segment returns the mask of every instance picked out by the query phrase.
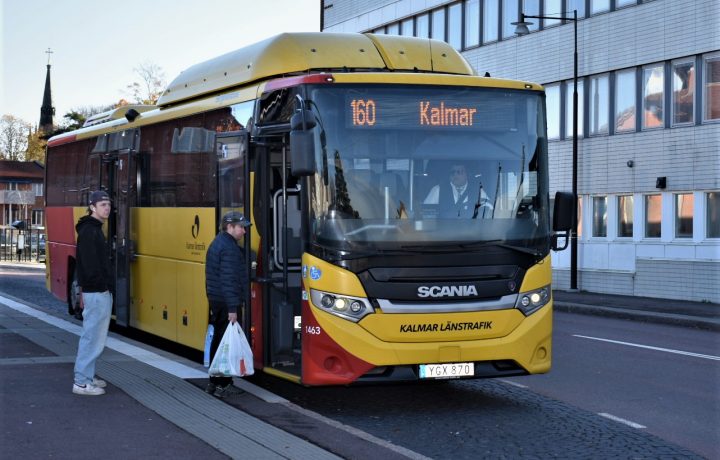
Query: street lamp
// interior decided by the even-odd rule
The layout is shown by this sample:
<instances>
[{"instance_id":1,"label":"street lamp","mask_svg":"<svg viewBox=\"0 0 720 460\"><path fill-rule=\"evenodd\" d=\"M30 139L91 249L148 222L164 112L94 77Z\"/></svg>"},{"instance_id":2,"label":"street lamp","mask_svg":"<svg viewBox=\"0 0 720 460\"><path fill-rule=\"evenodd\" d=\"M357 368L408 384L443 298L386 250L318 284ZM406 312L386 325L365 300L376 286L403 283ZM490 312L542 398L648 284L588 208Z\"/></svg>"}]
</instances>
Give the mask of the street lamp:
<instances>
[{"instance_id":1,"label":"street lamp","mask_svg":"<svg viewBox=\"0 0 720 460\"><path fill-rule=\"evenodd\" d=\"M573 82L574 86L573 91L573 132L572 155L572 193L577 198L578 140L578 91L577 93L578 67L577 26L578 21L577 14L577 10L573 10L573 17L559 15L553 16L545 16L525 15L521 11L519 21L511 24L516 26L515 34L519 36L530 34L528 26L533 24L525 20L529 18L540 19L557 19L567 21L572 21L574 25L574 61ZM577 205L575 210L576 214L573 224L573 229L571 237L571 265L570 288L574 290L577 289L577 232L578 226Z\"/></svg>"}]
</instances>

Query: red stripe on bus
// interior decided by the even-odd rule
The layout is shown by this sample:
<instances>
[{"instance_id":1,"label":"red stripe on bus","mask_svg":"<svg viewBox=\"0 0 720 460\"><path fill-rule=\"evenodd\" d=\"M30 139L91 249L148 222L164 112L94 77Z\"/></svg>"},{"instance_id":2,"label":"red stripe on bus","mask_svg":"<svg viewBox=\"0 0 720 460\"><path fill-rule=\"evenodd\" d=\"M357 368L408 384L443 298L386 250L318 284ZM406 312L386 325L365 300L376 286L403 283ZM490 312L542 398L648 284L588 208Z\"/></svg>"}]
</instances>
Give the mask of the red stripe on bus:
<instances>
[{"instance_id":1,"label":"red stripe on bus","mask_svg":"<svg viewBox=\"0 0 720 460\"><path fill-rule=\"evenodd\" d=\"M298 76L273 80L267 83L265 91L272 91L284 88L306 84L329 83L335 82L332 74L313 74L311 75Z\"/></svg>"},{"instance_id":2,"label":"red stripe on bus","mask_svg":"<svg viewBox=\"0 0 720 460\"><path fill-rule=\"evenodd\" d=\"M77 138L77 136L73 134L69 135L68 135L57 138L50 139L48 143L48 147L53 147L75 141Z\"/></svg>"}]
</instances>

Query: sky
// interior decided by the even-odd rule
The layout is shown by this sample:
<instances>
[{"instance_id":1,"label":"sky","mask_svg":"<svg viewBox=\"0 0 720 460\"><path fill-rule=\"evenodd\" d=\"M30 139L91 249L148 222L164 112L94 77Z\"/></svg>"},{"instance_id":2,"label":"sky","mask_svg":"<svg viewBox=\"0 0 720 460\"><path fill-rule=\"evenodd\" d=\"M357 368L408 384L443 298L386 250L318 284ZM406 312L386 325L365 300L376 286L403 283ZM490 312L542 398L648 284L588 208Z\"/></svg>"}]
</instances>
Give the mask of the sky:
<instances>
[{"instance_id":1,"label":"sky","mask_svg":"<svg viewBox=\"0 0 720 460\"><path fill-rule=\"evenodd\" d=\"M75 108L114 104L122 98L130 99L126 86L140 79L132 70L144 63L153 63L163 68L166 83L170 83L181 71L193 65L283 32L320 31L320 0L122 0L0 0L0 53L0 115L11 114L36 126L39 122L48 58L46 51L50 48L52 95L55 112L54 123L58 124L66 113Z\"/></svg>"}]
</instances>

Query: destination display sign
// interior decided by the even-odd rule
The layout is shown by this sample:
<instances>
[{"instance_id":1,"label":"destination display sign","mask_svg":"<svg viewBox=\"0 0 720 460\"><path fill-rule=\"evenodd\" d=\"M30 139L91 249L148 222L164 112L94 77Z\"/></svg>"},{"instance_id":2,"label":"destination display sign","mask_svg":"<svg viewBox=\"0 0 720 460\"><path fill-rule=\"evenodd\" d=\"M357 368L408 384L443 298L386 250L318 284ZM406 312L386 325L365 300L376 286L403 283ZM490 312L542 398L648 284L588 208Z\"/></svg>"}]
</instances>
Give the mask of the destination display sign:
<instances>
[{"instance_id":1,"label":"destination display sign","mask_svg":"<svg viewBox=\"0 0 720 460\"><path fill-rule=\"evenodd\" d=\"M387 92L372 93L368 91L362 94L347 94L345 101L345 127L352 129L443 129L468 130L501 128L502 129L515 128L514 123L518 100L511 98L499 98L495 95L483 94L476 98L469 97L467 92L444 96L440 95L424 95L420 92L414 92L410 95L398 95Z\"/></svg>"}]
</instances>

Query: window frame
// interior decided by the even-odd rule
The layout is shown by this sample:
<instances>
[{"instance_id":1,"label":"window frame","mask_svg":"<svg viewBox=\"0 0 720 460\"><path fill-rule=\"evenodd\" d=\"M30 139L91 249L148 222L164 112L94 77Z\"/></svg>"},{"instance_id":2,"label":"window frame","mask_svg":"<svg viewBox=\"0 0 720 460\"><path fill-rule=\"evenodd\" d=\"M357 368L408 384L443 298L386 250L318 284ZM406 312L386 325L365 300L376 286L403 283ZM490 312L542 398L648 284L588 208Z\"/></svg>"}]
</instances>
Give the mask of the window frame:
<instances>
[{"instance_id":1,"label":"window frame","mask_svg":"<svg viewBox=\"0 0 720 460\"><path fill-rule=\"evenodd\" d=\"M720 110L718 114L718 118L708 118L708 104L712 101L708 89L708 75L709 67L708 63L712 61L716 63L716 65L720 66L720 52L715 52L702 55L702 124L720 123ZM717 105L720 106L720 90L718 90L717 99L718 97ZM717 82L719 87L720 86L720 82Z\"/></svg>"},{"instance_id":2,"label":"window frame","mask_svg":"<svg viewBox=\"0 0 720 460\"><path fill-rule=\"evenodd\" d=\"M616 209L617 217L617 238L622 239L633 239L635 230L634 207L634 194L619 194L617 197L617 205ZM623 210L624 212L623 199L629 198L629 205L630 219L629 223L630 231L630 235L625 235L623 231L624 227L628 227L628 222L623 219Z\"/></svg>"},{"instance_id":3,"label":"window frame","mask_svg":"<svg viewBox=\"0 0 720 460\"><path fill-rule=\"evenodd\" d=\"M704 230L706 239L714 239L712 240L720 239L720 191L709 191L704 193L705 219L705 226ZM717 211L715 222L711 218L711 214L713 210L710 197L712 194L716 201ZM714 222L716 226L716 232L711 232L711 226Z\"/></svg>"},{"instance_id":4,"label":"window frame","mask_svg":"<svg viewBox=\"0 0 720 460\"><path fill-rule=\"evenodd\" d=\"M563 140L561 136L562 132L561 128L563 123L562 116L562 86L560 82L544 85L546 96L546 121L548 129L548 141L556 141ZM556 100L557 130L557 136L551 137L549 128L550 114L550 106L548 97L547 97L549 87L557 90Z\"/></svg>"},{"instance_id":5,"label":"window frame","mask_svg":"<svg viewBox=\"0 0 720 460\"><path fill-rule=\"evenodd\" d=\"M676 127L691 126L695 125L695 114L697 102L697 91L695 87L696 75L697 68L695 56L672 60L670 66L671 76L670 91L671 89L670 102L670 123L672 127ZM692 68L692 75L688 84L693 88L691 108L690 110L691 120L683 122L675 122L676 108L675 67L683 64L691 64Z\"/></svg>"},{"instance_id":6,"label":"window frame","mask_svg":"<svg viewBox=\"0 0 720 460\"><path fill-rule=\"evenodd\" d=\"M664 128L667 115L667 110L665 106L666 101L665 86L666 79L665 70L665 66L663 62L656 63L645 65L641 67L641 89L640 96L642 106L640 111L641 117L641 131L650 131ZM647 71L652 69L653 70L660 69L662 72L662 81L661 86L662 90L660 98L661 103L660 108L660 112L662 115L657 126L646 126L647 114L646 96L647 81L645 76Z\"/></svg>"},{"instance_id":7,"label":"window frame","mask_svg":"<svg viewBox=\"0 0 720 460\"><path fill-rule=\"evenodd\" d=\"M588 94L588 118L589 130L588 137L601 136L606 136L610 134L610 73L602 73L600 74L594 74L589 77L589 84L590 90ZM594 110L593 93L593 84L601 80L604 80L606 85L605 106L605 130L593 131L593 114ZM602 108L602 103L600 103L598 107ZM602 122L602 113L599 118Z\"/></svg>"},{"instance_id":8,"label":"window frame","mask_svg":"<svg viewBox=\"0 0 720 460\"><path fill-rule=\"evenodd\" d=\"M592 227L591 234L592 238L608 238L608 210L609 199L607 195L591 195L592 215ZM604 200L604 212L602 217L599 221L597 218L598 216L597 212L599 207L598 204L600 200ZM598 225L599 222L602 225Z\"/></svg>"},{"instance_id":9,"label":"window frame","mask_svg":"<svg viewBox=\"0 0 720 460\"><path fill-rule=\"evenodd\" d=\"M686 241L693 238L694 224L694 196L693 192L673 192L673 227L674 231L673 238ZM690 197L690 201L689 205L691 213L689 224L689 234L686 232L682 234L680 232L680 228L682 225L679 213L680 209L680 205L679 201L680 197Z\"/></svg>"},{"instance_id":10,"label":"window frame","mask_svg":"<svg viewBox=\"0 0 720 460\"><path fill-rule=\"evenodd\" d=\"M649 193L643 195L643 213L644 227L643 236L645 239L660 240L662 237L662 211L663 203L662 205L663 198L662 193ZM658 208L660 213L659 217L658 226L658 230L657 235L649 235L649 225L648 216L650 199L654 197L658 197L659 199Z\"/></svg>"}]
</instances>

